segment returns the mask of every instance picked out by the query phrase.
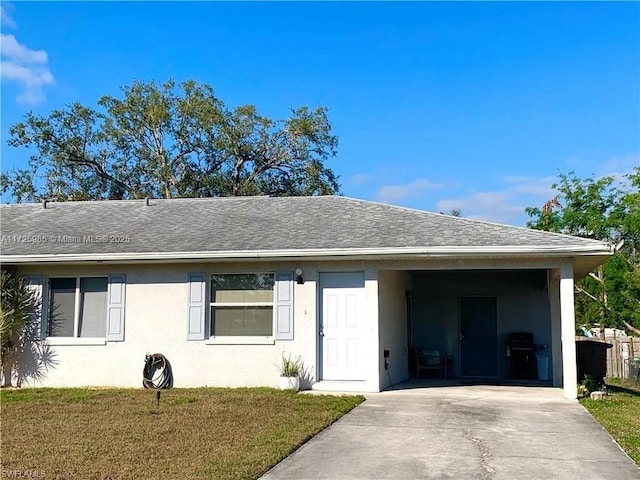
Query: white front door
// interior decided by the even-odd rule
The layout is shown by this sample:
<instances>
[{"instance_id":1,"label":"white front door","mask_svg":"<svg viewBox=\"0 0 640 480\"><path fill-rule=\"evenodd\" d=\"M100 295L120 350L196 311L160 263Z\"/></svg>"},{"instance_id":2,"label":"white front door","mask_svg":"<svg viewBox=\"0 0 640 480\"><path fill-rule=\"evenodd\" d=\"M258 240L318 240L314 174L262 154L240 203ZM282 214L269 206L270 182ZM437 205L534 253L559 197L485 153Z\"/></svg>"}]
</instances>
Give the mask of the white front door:
<instances>
[{"instance_id":1,"label":"white front door","mask_svg":"<svg viewBox=\"0 0 640 480\"><path fill-rule=\"evenodd\" d=\"M365 380L364 355L364 272L341 272L339 273L320 273L321 300L320 331L322 358L322 368L321 375L323 380Z\"/></svg>"}]
</instances>

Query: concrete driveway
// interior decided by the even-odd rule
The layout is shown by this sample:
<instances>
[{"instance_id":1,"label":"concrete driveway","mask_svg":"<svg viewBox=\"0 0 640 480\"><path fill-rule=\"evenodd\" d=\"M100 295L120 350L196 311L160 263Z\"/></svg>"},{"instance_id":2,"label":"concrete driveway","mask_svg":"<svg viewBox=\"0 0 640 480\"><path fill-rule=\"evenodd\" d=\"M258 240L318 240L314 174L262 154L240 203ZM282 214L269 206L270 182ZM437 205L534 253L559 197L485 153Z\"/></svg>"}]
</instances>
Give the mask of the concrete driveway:
<instances>
[{"instance_id":1,"label":"concrete driveway","mask_svg":"<svg viewBox=\"0 0 640 480\"><path fill-rule=\"evenodd\" d=\"M578 402L563 400L559 389L529 387L453 386L434 388L415 388L367 395L367 401L311 440L265 475L264 479L498 479L640 480L640 470Z\"/></svg>"}]
</instances>

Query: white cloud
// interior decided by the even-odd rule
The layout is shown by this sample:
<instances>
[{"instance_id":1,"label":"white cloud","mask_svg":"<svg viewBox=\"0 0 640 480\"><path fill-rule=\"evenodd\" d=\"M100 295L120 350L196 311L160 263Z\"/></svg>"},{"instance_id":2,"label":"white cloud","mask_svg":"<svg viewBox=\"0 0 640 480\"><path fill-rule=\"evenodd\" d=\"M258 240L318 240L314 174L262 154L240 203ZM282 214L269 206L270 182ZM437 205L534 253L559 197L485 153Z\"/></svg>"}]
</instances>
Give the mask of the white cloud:
<instances>
[{"instance_id":1,"label":"white cloud","mask_svg":"<svg viewBox=\"0 0 640 480\"><path fill-rule=\"evenodd\" d=\"M624 176L631 173L632 169L640 165L640 153L635 153L624 156L612 158L604 162L603 163L598 176L612 176L616 181L620 181L626 183Z\"/></svg>"},{"instance_id":2,"label":"white cloud","mask_svg":"<svg viewBox=\"0 0 640 480\"><path fill-rule=\"evenodd\" d=\"M1 34L2 56L10 60L24 64L46 64L48 60L48 57L46 52L42 50L32 50L18 42L14 36L9 34Z\"/></svg>"},{"instance_id":3,"label":"white cloud","mask_svg":"<svg viewBox=\"0 0 640 480\"><path fill-rule=\"evenodd\" d=\"M596 179L606 176L611 176L617 181L623 180L624 175L630 173L633 168L640 165L640 152L635 152L610 158L603 161L591 158L589 159L578 157L571 158L567 161L568 169L578 172L582 172L577 176L580 178L592 178Z\"/></svg>"},{"instance_id":4,"label":"white cloud","mask_svg":"<svg viewBox=\"0 0 640 480\"><path fill-rule=\"evenodd\" d=\"M360 185L368 183L373 179L372 175L365 173L358 173L360 174L353 175L350 179L351 184Z\"/></svg>"},{"instance_id":5,"label":"white cloud","mask_svg":"<svg viewBox=\"0 0 640 480\"><path fill-rule=\"evenodd\" d=\"M2 60L0 64L2 79L12 80L21 85L22 91L17 97L17 101L22 104L33 105L44 102L45 98L43 86L47 84L53 84L54 80L53 76L48 68L36 66L26 66L20 65L14 62Z\"/></svg>"},{"instance_id":6,"label":"white cloud","mask_svg":"<svg viewBox=\"0 0 640 480\"><path fill-rule=\"evenodd\" d=\"M524 209L528 206L539 206L556 195L551 186L558 179L553 176L536 177L526 176L506 176L501 179L505 188L491 191L479 191L460 197L440 200L436 205L439 211L448 212L454 209L461 210L462 216L501 223L516 224L523 224L525 219Z\"/></svg>"},{"instance_id":7,"label":"white cloud","mask_svg":"<svg viewBox=\"0 0 640 480\"><path fill-rule=\"evenodd\" d=\"M15 22L8 11L6 5L0 5L0 24L9 28L16 28L17 26Z\"/></svg>"},{"instance_id":8,"label":"white cloud","mask_svg":"<svg viewBox=\"0 0 640 480\"><path fill-rule=\"evenodd\" d=\"M440 187L440 184L435 183L425 179L417 179L405 185L387 185L380 188L377 195L378 200L385 203L398 203L410 197L416 196L427 190L435 189Z\"/></svg>"},{"instance_id":9,"label":"white cloud","mask_svg":"<svg viewBox=\"0 0 640 480\"><path fill-rule=\"evenodd\" d=\"M547 201L555 197L559 193L550 186L558 181L558 176L506 176L501 179L501 184L491 191L479 191L456 197L442 199L435 204L438 211L449 212L454 209L461 210L463 217L474 218L496 222L523 225L528 218L524 211L526 207L540 207ZM636 153L614 158L601 162L593 177L611 176L623 186L629 182L624 176L632 171L634 167L640 165L640 154ZM578 174L578 178L584 178L585 174Z\"/></svg>"},{"instance_id":10,"label":"white cloud","mask_svg":"<svg viewBox=\"0 0 640 480\"><path fill-rule=\"evenodd\" d=\"M14 35L8 34L0 34L1 71L1 79L17 83L21 90L17 98L17 102L32 105L45 101L44 87L55 83L55 79L49 68L47 51L41 50L34 50L18 42ZM3 19L7 15L3 9Z\"/></svg>"},{"instance_id":11,"label":"white cloud","mask_svg":"<svg viewBox=\"0 0 640 480\"><path fill-rule=\"evenodd\" d=\"M557 181L557 177L553 176L538 177L520 176L508 176L503 179L509 185L508 190L512 192L552 198L555 194L552 185Z\"/></svg>"},{"instance_id":12,"label":"white cloud","mask_svg":"<svg viewBox=\"0 0 640 480\"><path fill-rule=\"evenodd\" d=\"M464 217L491 221L503 223L513 223L516 218L523 213L525 207L519 204L513 202L517 201L512 194L506 191L489 191L487 192L476 192L467 196L456 198L442 200L437 202L436 206L439 211L448 212L455 209L461 211Z\"/></svg>"}]
</instances>

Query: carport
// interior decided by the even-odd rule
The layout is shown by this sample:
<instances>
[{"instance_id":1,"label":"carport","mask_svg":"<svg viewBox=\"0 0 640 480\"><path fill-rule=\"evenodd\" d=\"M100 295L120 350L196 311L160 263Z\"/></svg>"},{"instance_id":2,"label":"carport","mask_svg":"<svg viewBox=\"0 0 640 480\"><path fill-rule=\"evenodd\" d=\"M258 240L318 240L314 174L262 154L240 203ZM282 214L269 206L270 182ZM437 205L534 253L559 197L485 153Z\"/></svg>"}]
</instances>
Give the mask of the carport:
<instances>
[{"instance_id":1,"label":"carport","mask_svg":"<svg viewBox=\"0 0 640 480\"><path fill-rule=\"evenodd\" d=\"M412 271L412 290L407 293L409 303L407 317L409 337L409 372L415 376L415 351L438 351L447 363L447 377L455 379L517 380L550 382L549 365L552 329L546 270L465 270L459 271ZM526 347L523 341L516 345L513 340L514 335L531 338L530 346Z\"/></svg>"},{"instance_id":2,"label":"carport","mask_svg":"<svg viewBox=\"0 0 640 480\"><path fill-rule=\"evenodd\" d=\"M588 261L547 258L522 259L460 259L456 261L416 262L403 268L378 269L378 290L381 388L388 388L416 375L416 351L438 352L447 364L447 379L461 382L495 384L514 382L520 385L564 387L565 398L576 398L577 377L575 356L574 280L588 274Z\"/></svg>"}]
</instances>

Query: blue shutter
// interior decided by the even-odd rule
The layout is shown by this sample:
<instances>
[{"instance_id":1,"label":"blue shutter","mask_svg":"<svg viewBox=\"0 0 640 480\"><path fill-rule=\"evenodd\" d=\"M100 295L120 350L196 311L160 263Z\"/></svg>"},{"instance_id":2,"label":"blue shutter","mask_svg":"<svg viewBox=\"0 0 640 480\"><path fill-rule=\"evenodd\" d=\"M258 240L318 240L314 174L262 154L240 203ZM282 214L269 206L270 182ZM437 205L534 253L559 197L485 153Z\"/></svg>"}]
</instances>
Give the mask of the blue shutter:
<instances>
[{"instance_id":1,"label":"blue shutter","mask_svg":"<svg viewBox=\"0 0 640 480\"><path fill-rule=\"evenodd\" d=\"M205 340L206 298L206 285L205 281L206 277L206 273L188 273L188 325L187 340Z\"/></svg>"},{"instance_id":2,"label":"blue shutter","mask_svg":"<svg viewBox=\"0 0 640 480\"><path fill-rule=\"evenodd\" d=\"M293 340L294 336L293 313L293 293L294 276L293 272L276 272L276 295L274 308L275 322L275 336L276 340Z\"/></svg>"},{"instance_id":3,"label":"blue shutter","mask_svg":"<svg viewBox=\"0 0 640 480\"><path fill-rule=\"evenodd\" d=\"M27 275L25 278L30 290L34 292L37 299L37 303L35 309L30 313L32 321L34 322L33 326L33 330L29 329L27 333L32 340L39 340L45 338L46 327L45 308L43 308L44 302L44 296L43 287L44 281L42 276L34 275Z\"/></svg>"},{"instance_id":4,"label":"blue shutter","mask_svg":"<svg viewBox=\"0 0 640 480\"><path fill-rule=\"evenodd\" d=\"M125 313L125 296L126 274L111 274L109 277L108 287L107 328L107 333L106 337L107 341L124 341Z\"/></svg>"}]
</instances>

